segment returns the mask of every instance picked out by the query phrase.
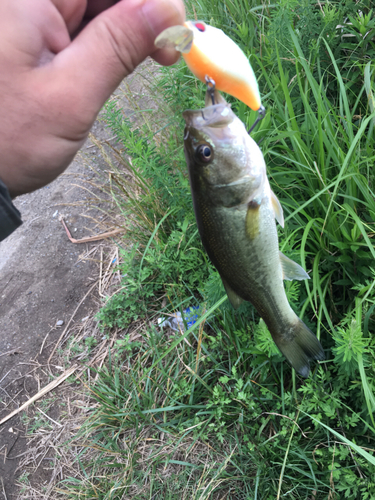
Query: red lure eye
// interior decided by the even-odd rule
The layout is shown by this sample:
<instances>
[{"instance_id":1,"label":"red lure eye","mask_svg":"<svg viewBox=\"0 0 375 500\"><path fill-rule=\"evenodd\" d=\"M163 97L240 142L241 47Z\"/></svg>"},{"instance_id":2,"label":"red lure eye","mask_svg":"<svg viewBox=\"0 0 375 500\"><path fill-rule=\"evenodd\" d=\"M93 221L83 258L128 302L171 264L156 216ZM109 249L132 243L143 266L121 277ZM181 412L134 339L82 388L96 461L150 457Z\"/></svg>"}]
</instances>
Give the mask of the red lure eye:
<instances>
[{"instance_id":1,"label":"red lure eye","mask_svg":"<svg viewBox=\"0 0 375 500\"><path fill-rule=\"evenodd\" d=\"M201 32L204 32L206 28L204 24L200 23L195 23L195 27Z\"/></svg>"}]
</instances>

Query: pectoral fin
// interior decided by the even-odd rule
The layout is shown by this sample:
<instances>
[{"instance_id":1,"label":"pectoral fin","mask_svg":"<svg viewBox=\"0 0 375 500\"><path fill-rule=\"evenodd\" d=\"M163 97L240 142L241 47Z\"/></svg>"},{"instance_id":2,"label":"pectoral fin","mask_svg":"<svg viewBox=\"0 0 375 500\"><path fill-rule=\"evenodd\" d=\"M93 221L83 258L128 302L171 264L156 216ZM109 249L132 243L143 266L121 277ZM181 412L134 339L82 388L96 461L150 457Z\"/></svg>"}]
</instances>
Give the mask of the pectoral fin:
<instances>
[{"instance_id":1,"label":"pectoral fin","mask_svg":"<svg viewBox=\"0 0 375 500\"><path fill-rule=\"evenodd\" d=\"M253 240L259 233L260 214L259 213L260 204L257 201L253 200L248 203L248 207L246 215L246 222L245 220L246 228L246 234L250 240Z\"/></svg>"},{"instance_id":2,"label":"pectoral fin","mask_svg":"<svg viewBox=\"0 0 375 500\"><path fill-rule=\"evenodd\" d=\"M244 300L236 294L228 284L225 279L221 278L224 286L229 300L234 309L238 309L238 308Z\"/></svg>"},{"instance_id":3,"label":"pectoral fin","mask_svg":"<svg viewBox=\"0 0 375 500\"><path fill-rule=\"evenodd\" d=\"M174 26L168 28L158 35L154 43L157 48L171 48L176 50L182 53L189 53L191 49L194 35L193 31L185 26L180 25Z\"/></svg>"},{"instance_id":4,"label":"pectoral fin","mask_svg":"<svg viewBox=\"0 0 375 500\"><path fill-rule=\"evenodd\" d=\"M274 193L275 192L271 191L271 204L273 208L275 215L275 217L278 222L281 226L282 227L284 227L284 221L283 210L281 205L278 199Z\"/></svg>"},{"instance_id":5,"label":"pectoral fin","mask_svg":"<svg viewBox=\"0 0 375 500\"><path fill-rule=\"evenodd\" d=\"M283 276L283 280L301 280L310 279L309 275L306 272L301 266L287 257L281 252L279 252L280 260L282 266Z\"/></svg>"}]
</instances>

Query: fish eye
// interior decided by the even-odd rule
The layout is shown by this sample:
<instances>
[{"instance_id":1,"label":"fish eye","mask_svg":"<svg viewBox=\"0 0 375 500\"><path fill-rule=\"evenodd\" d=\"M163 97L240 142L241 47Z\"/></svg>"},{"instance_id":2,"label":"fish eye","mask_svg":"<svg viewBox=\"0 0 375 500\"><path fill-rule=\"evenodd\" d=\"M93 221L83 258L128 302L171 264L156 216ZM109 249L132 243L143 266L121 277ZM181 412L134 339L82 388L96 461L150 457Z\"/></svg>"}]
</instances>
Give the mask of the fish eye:
<instances>
[{"instance_id":1,"label":"fish eye","mask_svg":"<svg viewBox=\"0 0 375 500\"><path fill-rule=\"evenodd\" d=\"M197 158L201 161L205 163L207 163L211 161L212 157L212 150L210 146L206 144L202 144L197 148L196 152Z\"/></svg>"},{"instance_id":2,"label":"fish eye","mask_svg":"<svg viewBox=\"0 0 375 500\"><path fill-rule=\"evenodd\" d=\"M206 29L206 28L205 24L198 22L194 24L196 25L195 26L200 32L204 32Z\"/></svg>"}]
</instances>

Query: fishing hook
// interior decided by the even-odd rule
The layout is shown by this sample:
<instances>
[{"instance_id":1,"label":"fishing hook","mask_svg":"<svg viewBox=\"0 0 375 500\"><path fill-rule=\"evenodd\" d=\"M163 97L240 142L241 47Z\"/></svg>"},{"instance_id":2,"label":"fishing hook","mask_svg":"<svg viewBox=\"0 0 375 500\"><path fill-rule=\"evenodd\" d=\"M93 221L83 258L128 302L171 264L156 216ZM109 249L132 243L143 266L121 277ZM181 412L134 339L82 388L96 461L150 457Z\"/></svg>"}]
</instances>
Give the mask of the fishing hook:
<instances>
[{"instance_id":1,"label":"fishing hook","mask_svg":"<svg viewBox=\"0 0 375 500\"><path fill-rule=\"evenodd\" d=\"M262 104L258 110L258 117L250 128L248 132L250 134L255 127L264 117L266 113L265 107Z\"/></svg>"},{"instance_id":2,"label":"fishing hook","mask_svg":"<svg viewBox=\"0 0 375 500\"><path fill-rule=\"evenodd\" d=\"M214 80L207 75L205 77L206 87L207 85L207 91L211 97L212 105L215 105L215 87L216 85ZM265 106L261 105L258 110L258 117L250 128L248 132L250 134L256 126L264 117L266 113ZM205 118L203 114L203 111L202 113L202 117Z\"/></svg>"},{"instance_id":3,"label":"fishing hook","mask_svg":"<svg viewBox=\"0 0 375 500\"><path fill-rule=\"evenodd\" d=\"M212 101L212 105L215 105L215 97L214 99L215 87L216 85L214 80L207 75L205 77L205 81L207 86L207 90L210 96Z\"/></svg>"}]
</instances>

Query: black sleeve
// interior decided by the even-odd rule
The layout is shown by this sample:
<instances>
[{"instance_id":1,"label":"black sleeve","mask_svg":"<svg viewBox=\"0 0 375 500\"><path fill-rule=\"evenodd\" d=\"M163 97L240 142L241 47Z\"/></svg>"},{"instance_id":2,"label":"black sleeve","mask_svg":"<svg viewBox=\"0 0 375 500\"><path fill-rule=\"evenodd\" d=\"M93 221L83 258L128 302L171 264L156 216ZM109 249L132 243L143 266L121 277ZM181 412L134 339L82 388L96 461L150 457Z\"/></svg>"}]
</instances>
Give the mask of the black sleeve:
<instances>
[{"instance_id":1,"label":"black sleeve","mask_svg":"<svg viewBox=\"0 0 375 500\"><path fill-rule=\"evenodd\" d=\"M16 229L22 224L20 213L17 208L13 204L10 195L7 188L4 183L0 179L0 242L8 236Z\"/></svg>"}]
</instances>

